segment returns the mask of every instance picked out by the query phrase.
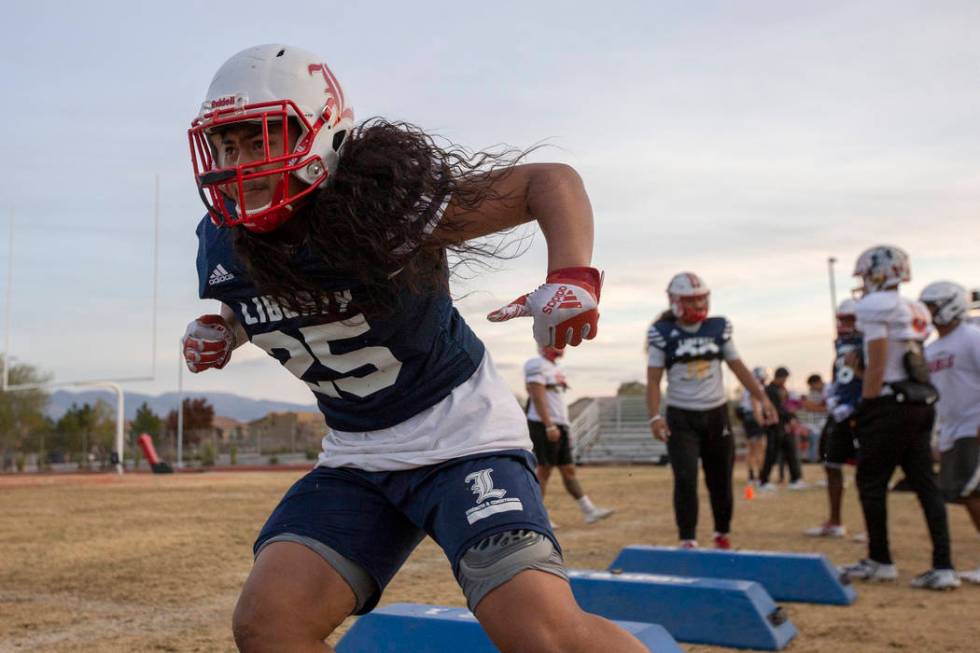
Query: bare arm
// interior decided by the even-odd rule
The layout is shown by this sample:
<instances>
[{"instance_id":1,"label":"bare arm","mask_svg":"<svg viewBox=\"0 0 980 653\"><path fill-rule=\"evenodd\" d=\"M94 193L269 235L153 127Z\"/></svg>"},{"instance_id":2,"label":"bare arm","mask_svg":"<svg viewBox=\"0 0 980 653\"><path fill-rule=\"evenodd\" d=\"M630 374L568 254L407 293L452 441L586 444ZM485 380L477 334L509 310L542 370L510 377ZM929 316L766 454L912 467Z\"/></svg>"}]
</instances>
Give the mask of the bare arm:
<instances>
[{"instance_id":1,"label":"bare arm","mask_svg":"<svg viewBox=\"0 0 980 653\"><path fill-rule=\"evenodd\" d=\"M580 176L572 167L563 164L541 163L520 165L490 173L475 181L476 184L489 184L492 196L474 209L465 209L450 202L437 233L444 228L444 235L461 242L509 229L533 220L537 221L548 245L548 270L591 265L593 242L593 217L591 205Z\"/></svg>"},{"instance_id":2,"label":"bare arm","mask_svg":"<svg viewBox=\"0 0 980 653\"><path fill-rule=\"evenodd\" d=\"M660 414L661 394L660 385L664 371L664 367L657 367L647 366L647 380L646 397L648 410L648 414L651 418L650 426L653 436L657 439L665 441L670 437L670 430L663 418L659 418Z\"/></svg>"},{"instance_id":3,"label":"bare arm","mask_svg":"<svg viewBox=\"0 0 980 653\"><path fill-rule=\"evenodd\" d=\"M526 387L530 399L537 413L545 427L548 428L552 426L552 420L547 408L546 393L545 386L539 383L526 383Z\"/></svg>"},{"instance_id":4,"label":"bare arm","mask_svg":"<svg viewBox=\"0 0 980 653\"><path fill-rule=\"evenodd\" d=\"M774 407L755 377L740 358L726 361L727 364L739 381L752 397L754 406L756 401L759 403L762 415L762 420L760 423L764 425L773 424L778 421L778 416Z\"/></svg>"},{"instance_id":5,"label":"bare arm","mask_svg":"<svg viewBox=\"0 0 980 653\"><path fill-rule=\"evenodd\" d=\"M885 337L867 342L867 348L868 358L864 372L863 381L862 398L871 399L878 397L881 393L889 343Z\"/></svg>"},{"instance_id":6,"label":"bare arm","mask_svg":"<svg viewBox=\"0 0 980 653\"><path fill-rule=\"evenodd\" d=\"M545 427L545 434L549 441L556 442L560 439L561 433L558 426L552 422L552 417L548 411L545 386L540 383L532 382L526 384L527 391L537 413Z\"/></svg>"}]
</instances>

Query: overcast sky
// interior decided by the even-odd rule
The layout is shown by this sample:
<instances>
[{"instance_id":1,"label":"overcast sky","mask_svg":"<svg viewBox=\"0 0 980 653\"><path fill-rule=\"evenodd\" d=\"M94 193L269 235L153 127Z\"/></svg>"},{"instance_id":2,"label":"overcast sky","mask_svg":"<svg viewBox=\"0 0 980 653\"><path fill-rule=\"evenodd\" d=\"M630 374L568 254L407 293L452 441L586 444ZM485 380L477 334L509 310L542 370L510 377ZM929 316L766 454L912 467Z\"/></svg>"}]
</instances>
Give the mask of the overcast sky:
<instances>
[{"instance_id":1,"label":"overcast sky","mask_svg":"<svg viewBox=\"0 0 980 653\"><path fill-rule=\"evenodd\" d=\"M582 174L596 211L596 265L606 270L599 338L565 357L573 396L613 394L619 382L644 378L643 336L650 319L665 307L664 287L675 271L697 271L712 288L712 312L732 319L736 343L748 365L789 366L799 387L808 373L829 369L832 335L827 256L838 257L837 288L846 293L855 257L878 241L899 244L912 254L911 295L940 277L980 286L980 37L980 2L689 2L360 2L34 2L5 5L0 24L3 146L0 161L0 225L16 212L10 353L66 380L144 375L150 372L154 174L161 180L160 298L157 381L126 386L134 391L155 393L176 389L179 339L188 320L217 306L197 299L195 226L203 213L192 179L186 132L215 70L232 54L253 44L283 42L319 52L337 74L359 119L377 115L414 122L467 146L549 144L532 158L570 163ZM524 256L456 287L461 312L488 346L515 392L524 392L520 366L534 351L529 322L489 324L484 312L528 290L545 272L544 242L538 234ZM185 388L309 403L309 389L255 347L241 348L226 370L185 377ZM0 233L4 282L9 257L5 227Z\"/></svg>"}]
</instances>

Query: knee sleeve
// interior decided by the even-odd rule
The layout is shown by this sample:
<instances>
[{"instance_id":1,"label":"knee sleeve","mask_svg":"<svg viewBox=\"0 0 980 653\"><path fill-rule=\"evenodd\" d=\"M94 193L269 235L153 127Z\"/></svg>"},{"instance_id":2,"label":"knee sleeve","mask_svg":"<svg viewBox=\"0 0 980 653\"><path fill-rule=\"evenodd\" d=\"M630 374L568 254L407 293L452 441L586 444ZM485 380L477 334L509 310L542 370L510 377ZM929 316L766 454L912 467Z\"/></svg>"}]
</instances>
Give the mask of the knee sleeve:
<instances>
[{"instance_id":1,"label":"knee sleeve","mask_svg":"<svg viewBox=\"0 0 980 653\"><path fill-rule=\"evenodd\" d=\"M269 544L282 541L298 543L305 546L322 557L349 585L355 597L355 608L353 614L360 614L369 603L373 606L377 601L377 597L380 593L378 585L366 570L359 565L322 542L306 536L290 533L284 533L270 538L264 542L256 553L256 557Z\"/></svg>"},{"instance_id":2,"label":"knee sleeve","mask_svg":"<svg viewBox=\"0 0 980 653\"><path fill-rule=\"evenodd\" d=\"M474 612L478 604L488 593L511 579L522 571L532 569L550 573L567 580L562 557L550 539L543 534L527 530L515 530L496 534L485 539L466 551L459 562L457 579L466 597L469 609Z\"/></svg>"}]
</instances>

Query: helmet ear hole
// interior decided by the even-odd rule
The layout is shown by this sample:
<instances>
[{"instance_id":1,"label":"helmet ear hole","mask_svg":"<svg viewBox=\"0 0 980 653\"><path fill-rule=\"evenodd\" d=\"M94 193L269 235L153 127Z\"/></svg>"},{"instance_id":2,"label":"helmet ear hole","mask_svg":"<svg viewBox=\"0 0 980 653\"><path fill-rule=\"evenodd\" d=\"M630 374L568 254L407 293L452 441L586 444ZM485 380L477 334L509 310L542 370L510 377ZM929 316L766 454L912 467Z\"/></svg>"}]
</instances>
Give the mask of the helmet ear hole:
<instances>
[{"instance_id":1,"label":"helmet ear hole","mask_svg":"<svg viewBox=\"0 0 980 653\"><path fill-rule=\"evenodd\" d=\"M334 150L338 151L345 140L347 135L347 130L342 130L335 133L333 137L333 141L332 145Z\"/></svg>"}]
</instances>

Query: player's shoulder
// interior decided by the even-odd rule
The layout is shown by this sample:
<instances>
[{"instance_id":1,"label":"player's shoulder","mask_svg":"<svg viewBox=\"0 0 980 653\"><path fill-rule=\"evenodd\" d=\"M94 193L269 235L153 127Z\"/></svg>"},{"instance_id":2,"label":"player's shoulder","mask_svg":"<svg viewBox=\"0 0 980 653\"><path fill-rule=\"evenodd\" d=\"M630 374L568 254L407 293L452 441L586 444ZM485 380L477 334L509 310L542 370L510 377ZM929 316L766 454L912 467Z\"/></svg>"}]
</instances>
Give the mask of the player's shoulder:
<instances>
[{"instance_id":1,"label":"player's shoulder","mask_svg":"<svg viewBox=\"0 0 980 653\"><path fill-rule=\"evenodd\" d=\"M723 316L710 316L705 321L704 328L712 330L710 331L720 333L727 338L731 336L732 330L732 325L729 319Z\"/></svg>"},{"instance_id":2,"label":"player's shoulder","mask_svg":"<svg viewBox=\"0 0 980 653\"><path fill-rule=\"evenodd\" d=\"M525 362L524 369L525 376L529 376L542 373L545 369L547 361L541 356L532 358Z\"/></svg>"},{"instance_id":3,"label":"player's shoulder","mask_svg":"<svg viewBox=\"0 0 980 653\"><path fill-rule=\"evenodd\" d=\"M971 346L980 347L980 325L973 324L969 322L962 322L951 335L961 335L962 339L966 341Z\"/></svg>"},{"instance_id":4,"label":"player's shoulder","mask_svg":"<svg viewBox=\"0 0 980 653\"><path fill-rule=\"evenodd\" d=\"M656 320L648 327L647 334L647 341L649 345L658 349L662 349L666 348L668 335L672 329L676 328L676 324L672 321L668 320Z\"/></svg>"},{"instance_id":5,"label":"player's shoulder","mask_svg":"<svg viewBox=\"0 0 980 653\"><path fill-rule=\"evenodd\" d=\"M210 259L225 258L232 248L230 229L217 227L211 219L209 215L205 215L198 224L196 230L200 254Z\"/></svg>"},{"instance_id":6,"label":"player's shoulder","mask_svg":"<svg viewBox=\"0 0 980 653\"><path fill-rule=\"evenodd\" d=\"M855 310L857 319L862 322L887 322L910 314L907 302L895 291L878 291L867 294L858 301Z\"/></svg>"}]
</instances>

